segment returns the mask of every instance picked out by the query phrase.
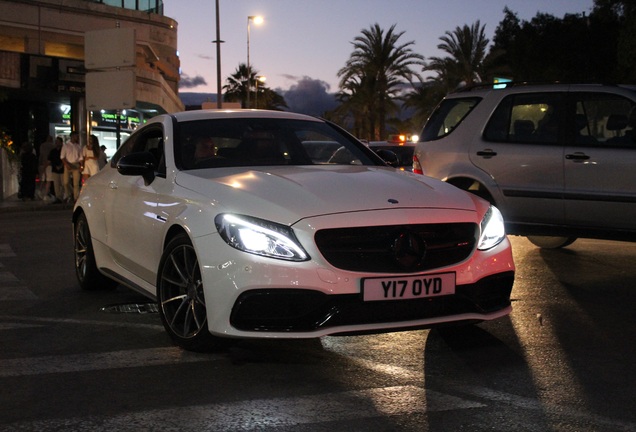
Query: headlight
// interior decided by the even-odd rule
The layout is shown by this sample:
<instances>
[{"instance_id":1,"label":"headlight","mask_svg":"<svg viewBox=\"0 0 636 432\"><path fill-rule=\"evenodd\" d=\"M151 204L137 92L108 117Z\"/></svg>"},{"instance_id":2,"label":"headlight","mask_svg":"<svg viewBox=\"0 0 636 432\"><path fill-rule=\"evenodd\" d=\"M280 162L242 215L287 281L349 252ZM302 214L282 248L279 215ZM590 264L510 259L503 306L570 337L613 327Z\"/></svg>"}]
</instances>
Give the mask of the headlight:
<instances>
[{"instance_id":1,"label":"headlight","mask_svg":"<svg viewBox=\"0 0 636 432\"><path fill-rule=\"evenodd\" d=\"M272 258L293 261L305 261L309 259L308 255L300 245L289 227L257 218L228 214L219 214L215 219L216 228L223 239L231 246L242 251Z\"/></svg>"},{"instance_id":2,"label":"headlight","mask_svg":"<svg viewBox=\"0 0 636 432\"><path fill-rule=\"evenodd\" d=\"M481 232L477 248L480 250L487 250L499 244L506 237L503 217L497 207L491 206L486 213L483 218L480 225Z\"/></svg>"}]
</instances>

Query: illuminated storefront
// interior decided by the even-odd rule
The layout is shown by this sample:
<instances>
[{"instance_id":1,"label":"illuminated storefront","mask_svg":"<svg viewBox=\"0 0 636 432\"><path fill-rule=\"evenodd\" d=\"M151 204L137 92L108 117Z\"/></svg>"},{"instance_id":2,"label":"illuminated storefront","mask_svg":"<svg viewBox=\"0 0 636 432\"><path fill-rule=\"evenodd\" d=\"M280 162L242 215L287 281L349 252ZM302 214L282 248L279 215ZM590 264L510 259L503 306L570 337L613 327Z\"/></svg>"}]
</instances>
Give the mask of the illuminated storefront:
<instances>
[{"instance_id":1,"label":"illuminated storefront","mask_svg":"<svg viewBox=\"0 0 636 432\"><path fill-rule=\"evenodd\" d=\"M98 111L90 112L91 134L97 135L100 145L106 146L106 153L109 159L119 146L137 127L145 121L145 117L144 113L133 110L125 110L119 113L115 111L103 111ZM50 106L50 131L52 136L61 136L67 138L71 131L71 110L69 105L53 103Z\"/></svg>"},{"instance_id":2,"label":"illuminated storefront","mask_svg":"<svg viewBox=\"0 0 636 432\"><path fill-rule=\"evenodd\" d=\"M157 0L66 0L62 2L55 0L0 0L0 127L8 131L15 143L31 142L36 150L48 135L67 136L71 130L79 131L81 143L85 143L89 134L96 134L110 157L120 143L141 123L159 113L179 111L185 109L178 95L179 71L180 66L177 49L177 22L162 15L164 2ZM86 85L85 48L85 33L115 28L135 29L135 60L130 69L134 71L134 108L120 113L118 123L116 111L88 111L86 101ZM2 178L16 175L2 171ZM0 200L12 192L4 190ZM114 89L119 83L113 82Z\"/></svg>"}]
</instances>

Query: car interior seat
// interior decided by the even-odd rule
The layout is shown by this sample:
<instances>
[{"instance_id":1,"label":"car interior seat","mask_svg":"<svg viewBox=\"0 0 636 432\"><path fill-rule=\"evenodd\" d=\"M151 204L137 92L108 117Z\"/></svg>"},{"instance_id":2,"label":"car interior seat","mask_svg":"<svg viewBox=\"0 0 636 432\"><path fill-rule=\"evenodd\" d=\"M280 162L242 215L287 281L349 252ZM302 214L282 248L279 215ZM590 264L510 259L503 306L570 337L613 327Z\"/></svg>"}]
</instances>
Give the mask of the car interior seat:
<instances>
[{"instance_id":1,"label":"car interior seat","mask_svg":"<svg viewBox=\"0 0 636 432\"><path fill-rule=\"evenodd\" d=\"M535 130L534 123L530 120L515 120L513 125L514 131L515 140L520 141L527 141L531 140L531 138Z\"/></svg>"}]
</instances>

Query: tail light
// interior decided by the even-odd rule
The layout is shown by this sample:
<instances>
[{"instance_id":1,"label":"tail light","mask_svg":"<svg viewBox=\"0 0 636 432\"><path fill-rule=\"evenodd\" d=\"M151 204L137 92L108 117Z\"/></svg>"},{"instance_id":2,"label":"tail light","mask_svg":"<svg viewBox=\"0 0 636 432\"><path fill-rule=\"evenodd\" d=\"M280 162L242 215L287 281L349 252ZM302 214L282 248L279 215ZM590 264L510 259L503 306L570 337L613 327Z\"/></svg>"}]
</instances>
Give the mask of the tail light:
<instances>
[{"instance_id":1,"label":"tail light","mask_svg":"<svg viewBox=\"0 0 636 432\"><path fill-rule=\"evenodd\" d=\"M423 174L423 170L419 161L419 160L415 154L413 157L413 173L419 174Z\"/></svg>"}]
</instances>

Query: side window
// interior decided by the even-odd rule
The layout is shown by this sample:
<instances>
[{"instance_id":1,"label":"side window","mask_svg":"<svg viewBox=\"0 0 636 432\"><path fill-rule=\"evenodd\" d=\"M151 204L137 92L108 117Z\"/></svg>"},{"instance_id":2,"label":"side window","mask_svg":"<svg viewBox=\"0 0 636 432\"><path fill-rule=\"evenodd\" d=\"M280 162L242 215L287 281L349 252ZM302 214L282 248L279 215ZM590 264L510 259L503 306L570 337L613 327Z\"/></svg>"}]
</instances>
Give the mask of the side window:
<instances>
[{"instance_id":1,"label":"side window","mask_svg":"<svg viewBox=\"0 0 636 432\"><path fill-rule=\"evenodd\" d=\"M135 145L137 139L139 135L133 134L126 140L116 152L111 159L110 162L111 167L116 168L118 161L123 157L133 152Z\"/></svg>"},{"instance_id":2,"label":"side window","mask_svg":"<svg viewBox=\"0 0 636 432\"><path fill-rule=\"evenodd\" d=\"M530 143L553 144L557 143L562 134L564 115L563 95L559 93L535 93L531 94L522 94L510 95L503 99L491 117L484 132L484 139L488 141L519 143Z\"/></svg>"},{"instance_id":3,"label":"side window","mask_svg":"<svg viewBox=\"0 0 636 432\"><path fill-rule=\"evenodd\" d=\"M164 152L163 137L160 129L155 131L151 134L146 135L143 140L144 144L142 151L150 152L155 158L157 165L157 170L156 170L159 175L165 175L166 173L165 157Z\"/></svg>"},{"instance_id":4,"label":"side window","mask_svg":"<svg viewBox=\"0 0 636 432\"><path fill-rule=\"evenodd\" d=\"M468 115L476 105L480 102L480 98L473 97L471 98L463 98L445 99L436 109L426 123L422 133L421 141L429 141L441 138L451 133Z\"/></svg>"},{"instance_id":5,"label":"side window","mask_svg":"<svg viewBox=\"0 0 636 432\"><path fill-rule=\"evenodd\" d=\"M157 165L157 173L165 175L166 171L163 141L163 130L159 127L149 127L140 130L129 137L111 159L111 166L116 167L117 163L122 157L131 153L142 152L146 151L152 153L155 158Z\"/></svg>"},{"instance_id":6,"label":"side window","mask_svg":"<svg viewBox=\"0 0 636 432\"><path fill-rule=\"evenodd\" d=\"M636 145L636 103L624 97L608 93L573 93L576 110L569 130L571 139L577 144L583 145L632 146Z\"/></svg>"}]
</instances>

